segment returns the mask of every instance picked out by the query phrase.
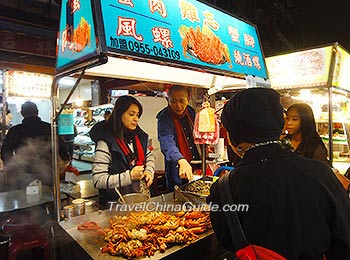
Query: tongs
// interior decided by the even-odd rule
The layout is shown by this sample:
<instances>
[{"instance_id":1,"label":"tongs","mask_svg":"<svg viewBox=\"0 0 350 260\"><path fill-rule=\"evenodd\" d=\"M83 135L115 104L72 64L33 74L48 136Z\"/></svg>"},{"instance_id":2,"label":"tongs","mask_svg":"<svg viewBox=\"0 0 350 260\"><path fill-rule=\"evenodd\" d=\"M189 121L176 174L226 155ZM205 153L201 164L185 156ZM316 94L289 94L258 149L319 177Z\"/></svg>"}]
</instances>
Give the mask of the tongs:
<instances>
[{"instance_id":1,"label":"tongs","mask_svg":"<svg viewBox=\"0 0 350 260\"><path fill-rule=\"evenodd\" d=\"M211 177L206 176L201 178L192 180L182 186L182 188L179 188L183 195L187 195L186 194L201 198L205 198L208 196L206 195L200 194L196 192L192 191L190 191L186 190L188 186L189 186L196 182L201 181L205 181L203 182L210 181L210 177L212 180L212 177Z\"/></svg>"},{"instance_id":2,"label":"tongs","mask_svg":"<svg viewBox=\"0 0 350 260\"><path fill-rule=\"evenodd\" d=\"M186 205L193 207L194 205L184 194L183 192L178 185L175 185L174 190L175 191L179 194L182 199L184 199L184 200L186 203Z\"/></svg>"},{"instance_id":3,"label":"tongs","mask_svg":"<svg viewBox=\"0 0 350 260\"><path fill-rule=\"evenodd\" d=\"M125 204L126 203L125 199L117 187L114 188L116 192L119 196L123 204L124 203Z\"/></svg>"}]
</instances>

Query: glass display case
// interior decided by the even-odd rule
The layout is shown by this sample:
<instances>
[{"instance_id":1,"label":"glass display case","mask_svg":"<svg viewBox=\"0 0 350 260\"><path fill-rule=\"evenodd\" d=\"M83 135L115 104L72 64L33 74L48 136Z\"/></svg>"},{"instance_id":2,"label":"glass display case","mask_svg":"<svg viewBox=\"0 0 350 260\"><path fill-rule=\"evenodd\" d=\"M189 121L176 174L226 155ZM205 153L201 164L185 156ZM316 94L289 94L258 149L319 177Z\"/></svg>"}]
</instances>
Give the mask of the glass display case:
<instances>
[{"instance_id":1,"label":"glass display case","mask_svg":"<svg viewBox=\"0 0 350 260\"><path fill-rule=\"evenodd\" d=\"M104 120L104 114L107 110L110 111L114 108L112 104L103 104L103 105L92 107L74 109L73 116L74 114L74 121L77 131L77 135L74 139L74 145L75 147L73 157L75 159L85 161L92 162L94 157L95 151L95 143L90 139L89 132L93 126L98 122Z\"/></svg>"}]
</instances>

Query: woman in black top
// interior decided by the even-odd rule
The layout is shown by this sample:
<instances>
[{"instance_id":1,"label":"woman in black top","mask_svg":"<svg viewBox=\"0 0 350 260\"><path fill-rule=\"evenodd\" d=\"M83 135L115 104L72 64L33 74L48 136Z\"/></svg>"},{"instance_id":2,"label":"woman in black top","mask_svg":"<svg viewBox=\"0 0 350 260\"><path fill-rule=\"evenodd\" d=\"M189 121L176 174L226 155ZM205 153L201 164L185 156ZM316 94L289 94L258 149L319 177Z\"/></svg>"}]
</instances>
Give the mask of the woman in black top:
<instances>
[{"instance_id":1,"label":"woman in black top","mask_svg":"<svg viewBox=\"0 0 350 260\"><path fill-rule=\"evenodd\" d=\"M289 138L293 147L295 152L304 156L310 158L316 159L324 162L327 164L329 163L327 157L327 150L322 140L318 134L316 129L316 125L313 112L310 106L304 103L298 103L290 106L287 111L286 122L286 130L288 133L287 138Z\"/></svg>"}]
</instances>

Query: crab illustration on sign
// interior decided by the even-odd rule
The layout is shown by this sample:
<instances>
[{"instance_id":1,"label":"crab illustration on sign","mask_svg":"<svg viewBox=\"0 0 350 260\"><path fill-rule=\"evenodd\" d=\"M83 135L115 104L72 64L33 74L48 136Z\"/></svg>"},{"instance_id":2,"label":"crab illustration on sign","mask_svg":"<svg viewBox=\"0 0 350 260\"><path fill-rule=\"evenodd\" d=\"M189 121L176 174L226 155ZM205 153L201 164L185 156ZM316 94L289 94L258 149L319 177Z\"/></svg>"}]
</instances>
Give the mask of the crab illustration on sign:
<instances>
[{"instance_id":1,"label":"crab illustration on sign","mask_svg":"<svg viewBox=\"0 0 350 260\"><path fill-rule=\"evenodd\" d=\"M232 68L231 60L229 52L228 46L221 41L220 37L216 36L212 30L207 26L203 25L202 31L198 25L195 30L193 27L187 27L183 25L180 27L179 32L183 40L182 41L183 53L186 58L191 59L187 54L189 54L194 57L203 62L211 64L218 65L228 63L229 67Z\"/></svg>"},{"instance_id":2,"label":"crab illustration on sign","mask_svg":"<svg viewBox=\"0 0 350 260\"><path fill-rule=\"evenodd\" d=\"M74 31L74 35L75 51L80 52L90 43L91 33L91 27L86 20L82 17L81 18L80 22L77 27Z\"/></svg>"}]
</instances>

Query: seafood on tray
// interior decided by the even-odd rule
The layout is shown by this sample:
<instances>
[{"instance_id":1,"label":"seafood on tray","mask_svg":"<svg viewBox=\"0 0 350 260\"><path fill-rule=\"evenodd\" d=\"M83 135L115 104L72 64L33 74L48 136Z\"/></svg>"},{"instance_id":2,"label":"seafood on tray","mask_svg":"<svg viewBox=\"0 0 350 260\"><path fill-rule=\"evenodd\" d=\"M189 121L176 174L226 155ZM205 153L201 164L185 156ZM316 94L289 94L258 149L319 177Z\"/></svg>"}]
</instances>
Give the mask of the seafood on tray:
<instances>
[{"instance_id":1,"label":"seafood on tray","mask_svg":"<svg viewBox=\"0 0 350 260\"><path fill-rule=\"evenodd\" d=\"M209 195L211 186L212 185L212 181L206 181L202 179L198 179L200 180L193 181L185 185L184 186L182 189L183 191L194 195L203 196L205 197Z\"/></svg>"},{"instance_id":2,"label":"seafood on tray","mask_svg":"<svg viewBox=\"0 0 350 260\"><path fill-rule=\"evenodd\" d=\"M198 25L195 30L193 27L187 27L183 25L179 30L182 40L183 53L186 58L189 58L188 53L192 56L204 62L212 64L217 65L223 64L227 62L230 68L232 68L231 60L228 48L226 44L222 43L220 37L216 36L212 30L209 27L205 26L201 29Z\"/></svg>"},{"instance_id":3,"label":"seafood on tray","mask_svg":"<svg viewBox=\"0 0 350 260\"><path fill-rule=\"evenodd\" d=\"M104 239L108 244L100 250L101 252L119 256L129 259L154 255L156 251L165 252L166 249L174 245L189 244L193 242L199 238L199 234L203 233L211 227L209 212L203 211L183 211L172 214L165 212L154 211L156 212L132 212L125 216L115 216L110 219L110 227L104 229L105 235Z\"/></svg>"}]
</instances>

